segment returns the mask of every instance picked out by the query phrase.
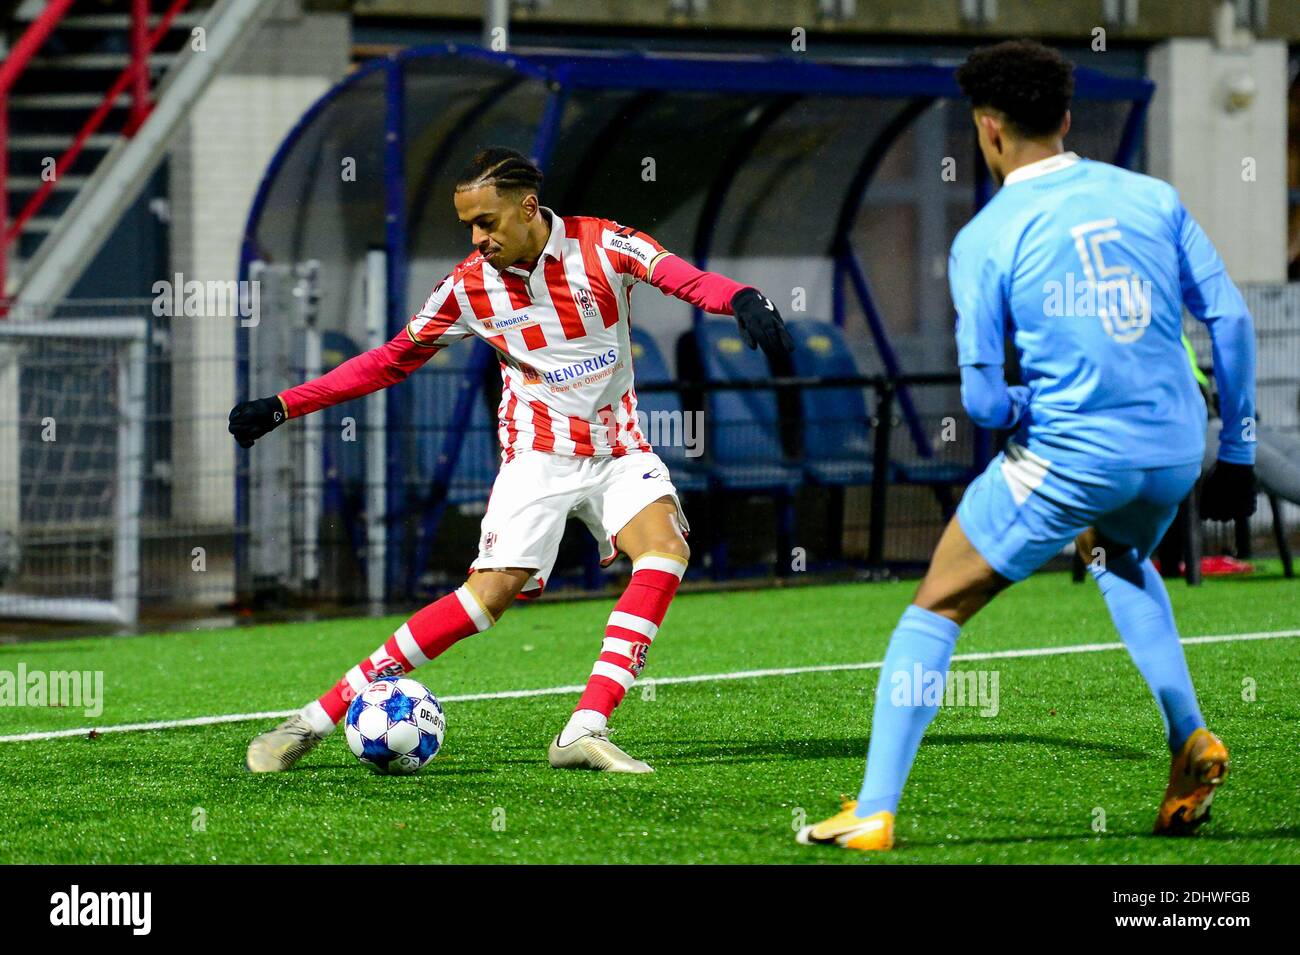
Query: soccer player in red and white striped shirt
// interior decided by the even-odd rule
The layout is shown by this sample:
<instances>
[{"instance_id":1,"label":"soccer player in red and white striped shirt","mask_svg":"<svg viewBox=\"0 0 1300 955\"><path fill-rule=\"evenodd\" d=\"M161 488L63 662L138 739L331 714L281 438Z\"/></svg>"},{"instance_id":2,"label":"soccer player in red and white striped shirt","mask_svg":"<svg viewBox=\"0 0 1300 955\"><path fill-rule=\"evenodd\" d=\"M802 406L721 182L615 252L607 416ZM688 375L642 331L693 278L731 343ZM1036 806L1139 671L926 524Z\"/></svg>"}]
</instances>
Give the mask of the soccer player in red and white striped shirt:
<instances>
[{"instance_id":1,"label":"soccer player in red and white striped shirt","mask_svg":"<svg viewBox=\"0 0 1300 955\"><path fill-rule=\"evenodd\" d=\"M541 170L515 151L492 147L478 153L459 180L453 201L460 221L469 229L475 251L436 287L424 305L396 337L315 380L232 409L230 430L245 448L282 422L399 383L442 348L477 334L497 351L504 386L498 414L502 462L482 524L478 555L464 586L417 612L385 642L297 715L251 741L246 765L256 772L286 770L338 724L352 698L377 676L408 673L458 642L495 624L517 596L539 595L550 574L568 516L580 517L602 545L602 557L611 562L620 550L632 559L632 579L609 618L599 657L569 722L549 747L551 766L643 773L652 770L608 741L607 721L641 670L687 565L686 520L667 468L653 451L638 425L629 333L631 287L641 281L712 313L736 315L745 342L770 354L793 347L776 307L757 290L696 268L667 251L648 235L606 219L560 216L539 204Z\"/></svg>"}]
</instances>

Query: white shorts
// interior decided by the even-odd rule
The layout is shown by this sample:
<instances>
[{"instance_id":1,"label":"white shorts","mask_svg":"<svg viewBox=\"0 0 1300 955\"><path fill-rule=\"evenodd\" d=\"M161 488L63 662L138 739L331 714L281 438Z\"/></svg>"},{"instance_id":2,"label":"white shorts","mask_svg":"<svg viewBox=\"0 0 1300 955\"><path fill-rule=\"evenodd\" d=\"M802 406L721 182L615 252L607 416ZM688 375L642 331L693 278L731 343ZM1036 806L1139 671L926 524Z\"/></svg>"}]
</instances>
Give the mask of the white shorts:
<instances>
[{"instance_id":1,"label":"white shorts","mask_svg":"<svg viewBox=\"0 0 1300 955\"><path fill-rule=\"evenodd\" d=\"M501 467L491 493L481 527L478 556L470 570L517 568L533 571L532 578L524 587L523 596L538 597L550 576L569 516L581 519L600 545L602 565L612 562L617 556L616 536L644 507L666 496L674 501L683 534L689 530L676 488L672 484L666 464L653 452L639 452L617 457L575 457L525 449Z\"/></svg>"}]
</instances>

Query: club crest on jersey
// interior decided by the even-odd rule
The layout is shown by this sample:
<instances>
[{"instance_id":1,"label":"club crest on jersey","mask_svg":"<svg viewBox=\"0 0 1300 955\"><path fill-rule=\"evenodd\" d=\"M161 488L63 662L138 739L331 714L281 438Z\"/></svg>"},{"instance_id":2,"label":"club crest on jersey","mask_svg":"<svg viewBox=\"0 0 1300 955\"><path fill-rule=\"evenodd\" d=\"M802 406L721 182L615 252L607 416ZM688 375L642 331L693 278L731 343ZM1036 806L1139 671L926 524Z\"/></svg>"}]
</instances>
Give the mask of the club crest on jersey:
<instances>
[{"instance_id":1,"label":"club crest on jersey","mask_svg":"<svg viewBox=\"0 0 1300 955\"><path fill-rule=\"evenodd\" d=\"M541 384L542 380L541 374L533 367L525 363L520 363L520 368L526 383L535 385Z\"/></svg>"},{"instance_id":2,"label":"club crest on jersey","mask_svg":"<svg viewBox=\"0 0 1300 955\"><path fill-rule=\"evenodd\" d=\"M589 289L585 287L580 287L576 293L575 298L584 318L589 319L595 319L599 317L599 312L593 295Z\"/></svg>"}]
</instances>

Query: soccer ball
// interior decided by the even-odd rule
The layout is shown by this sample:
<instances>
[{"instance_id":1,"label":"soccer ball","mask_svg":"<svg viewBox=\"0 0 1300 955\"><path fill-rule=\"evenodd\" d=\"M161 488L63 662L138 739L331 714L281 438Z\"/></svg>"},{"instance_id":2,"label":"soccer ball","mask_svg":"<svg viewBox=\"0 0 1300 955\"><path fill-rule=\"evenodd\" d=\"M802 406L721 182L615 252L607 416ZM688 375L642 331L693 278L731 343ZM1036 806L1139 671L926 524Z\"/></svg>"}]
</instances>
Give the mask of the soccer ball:
<instances>
[{"instance_id":1,"label":"soccer ball","mask_svg":"<svg viewBox=\"0 0 1300 955\"><path fill-rule=\"evenodd\" d=\"M400 775L413 774L427 764L438 752L445 736L446 722L442 706L429 689L417 681L403 677L381 677L370 684L352 700L346 715L345 736L354 755L378 773Z\"/></svg>"}]
</instances>

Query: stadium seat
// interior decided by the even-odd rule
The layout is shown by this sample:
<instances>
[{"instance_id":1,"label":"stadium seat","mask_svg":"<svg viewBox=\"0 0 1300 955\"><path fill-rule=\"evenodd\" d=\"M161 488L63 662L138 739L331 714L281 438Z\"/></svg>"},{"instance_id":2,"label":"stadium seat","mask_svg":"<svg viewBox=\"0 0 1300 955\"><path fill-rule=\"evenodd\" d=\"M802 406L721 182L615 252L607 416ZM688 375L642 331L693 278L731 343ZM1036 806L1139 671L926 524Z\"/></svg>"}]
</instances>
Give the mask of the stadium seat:
<instances>
[{"instance_id":1,"label":"stadium seat","mask_svg":"<svg viewBox=\"0 0 1300 955\"><path fill-rule=\"evenodd\" d=\"M644 390L645 386L671 384L675 380L654 338L635 326L630 333L635 379L638 386L637 400L638 411L644 412L647 420L652 421L658 416L669 416L682 422L680 433L685 434L685 414L681 395L675 390ZM708 479L700 458L687 456L687 447L671 443L655 443L656 452L669 468L674 485L682 492L701 492L707 490ZM647 433L647 438L653 440L651 434Z\"/></svg>"},{"instance_id":2,"label":"stadium seat","mask_svg":"<svg viewBox=\"0 0 1300 955\"><path fill-rule=\"evenodd\" d=\"M782 491L791 492L801 484L801 471L788 460L781 441L777 396L773 389L734 390L715 388L707 394L707 457L710 473L720 487L731 490ZM705 381L717 385L729 382L768 379L772 374L761 351L748 349L740 338L733 319L704 319L694 334L696 347Z\"/></svg>"},{"instance_id":3,"label":"stadium seat","mask_svg":"<svg viewBox=\"0 0 1300 955\"><path fill-rule=\"evenodd\" d=\"M802 389L799 394L802 423L804 473L815 483L831 486L865 485L871 482L873 473L868 406L864 390L856 387ZM824 378L858 376L860 372L839 328L830 323L818 320L802 319L789 322L788 327L796 346L791 358L796 376Z\"/></svg>"},{"instance_id":4,"label":"stadium seat","mask_svg":"<svg viewBox=\"0 0 1300 955\"><path fill-rule=\"evenodd\" d=\"M706 423L706 454L711 494L707 517L713 578L722 579L729 575L726 532L728 493L740 492L772 496L777 516L777 554L788 554L794 535L794 493L802 482L802 471L787 457L781 438L779 406L775 389L729 389L717 386L732 382L770 379L772 373L763 352L747 348L740 339L734 320L727 318L705 318L679 342L679 369L690 369L711 386L705 395ZM787 573L786 561L777 560L777 575Z\"/></svg>"}]
</instances>

